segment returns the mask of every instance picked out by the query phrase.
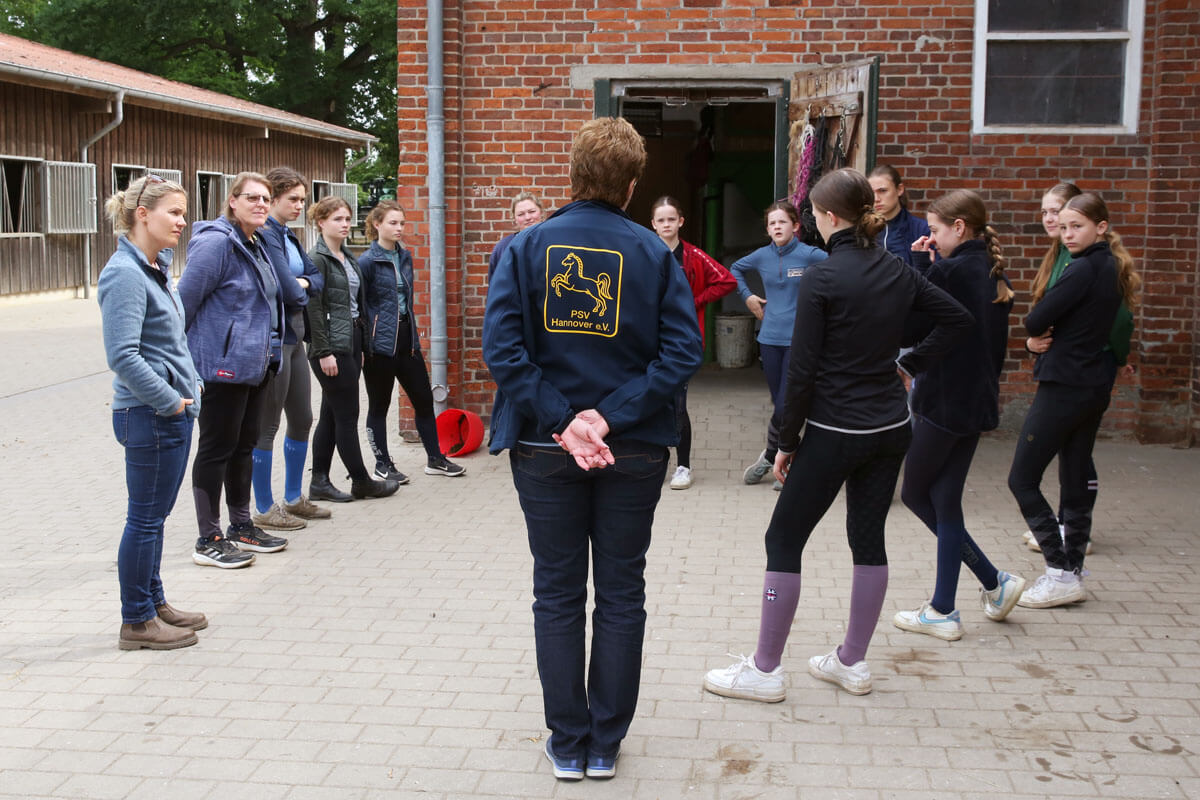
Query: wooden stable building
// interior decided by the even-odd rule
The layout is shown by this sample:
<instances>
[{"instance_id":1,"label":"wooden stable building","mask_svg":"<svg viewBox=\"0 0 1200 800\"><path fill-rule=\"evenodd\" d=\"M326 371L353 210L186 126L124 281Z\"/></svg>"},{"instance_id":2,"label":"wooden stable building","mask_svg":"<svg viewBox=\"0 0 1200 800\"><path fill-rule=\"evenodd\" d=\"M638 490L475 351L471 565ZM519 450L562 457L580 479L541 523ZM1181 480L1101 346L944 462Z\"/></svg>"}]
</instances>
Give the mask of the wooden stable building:
<instances>
[{"instance_id":1,"label":"wooden stable building","mask_svg":"<svg viewBox=\"0 0 1200 800\"><path fill-rule=\"evenodd\" d=\"M189 218L195 222L220 215L233 174L248 170L264 172L277 165L289 165L310 178L314 200L330 192L345 195L356 208L358 187L344 183L347 150L365 150L377 140L373 136L6 35L0 33L0 296L75 289L87 294L106 259L115 250L115 238L102 212L104 199L148 171L181 183L189 192ZM176 270L182 268L187 230L177 252Z\"/></svg>"},{"instance_id":2,"label":"wooden stable building","mask_svg":"<svg viewBox=\"0 0 1200 800\"><path fill-rule=\"evenodd\" d=\"M637 222L649 224L651 200L668 192L685 203L684 235L726 263L766 241L761 210L793 190L796 135L810 123L844 164L893 164L903 175L918 214L940 194L962 187L981 192L999 229L1019 296L1002 393L1004 428L1017 428L1035 389L1018 322L1027 310L1030 284L1047 243L1038 215L1042 193L1063 179L1103 194L1146 283L1136 314L1133 378L1120 378L1104 428L1107 435L1135 435L1143 441L1191 443L1200 431L1200 250L1195 203L1200 195L1200 83L1194 79L1200 36L1200 5L1184 0L1102 0L1073 4L986 0L820 2L703 0L526 3L444 0L440 82L429 79L426 0L399 0L399 197L409 209L407 234L422 282L428 277L427 112L430 88L444 84L447 335L449 404L488 414L493 388L480 349L488 253L511 228L509 199L522 188L540 192L552 208L568 202L568 155L573 133L583 121L598 115L624 115L646 136L651 161L628 210ZM430 298L428 283L416 295Z\"/></svg>"}]
</instances>

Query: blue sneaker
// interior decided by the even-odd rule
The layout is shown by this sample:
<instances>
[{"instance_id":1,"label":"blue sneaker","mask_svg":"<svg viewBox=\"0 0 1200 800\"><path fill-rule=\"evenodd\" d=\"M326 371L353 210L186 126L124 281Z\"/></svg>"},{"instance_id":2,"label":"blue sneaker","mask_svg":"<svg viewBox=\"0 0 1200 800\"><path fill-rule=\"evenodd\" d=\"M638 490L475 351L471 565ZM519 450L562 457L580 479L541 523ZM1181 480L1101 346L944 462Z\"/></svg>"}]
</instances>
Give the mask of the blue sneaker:
<instances>
[{"instance_id":1,"label":"blue sneaker","mask_svg":"<svg viewBox=\"0 0 1200 800\"><path fill-rule=\"evenodd\" d=\"M616 773L616 769L615 765L619 755L619 751L610 756L603 756L595 754L589 752L587 758L586 774L588 778L599 779L608 779L614 777Z\"/></svg>"},{"instance_id":2,"label":"blue sneaker","mask_svg":"<svg viewBox=\"0 0 1200 800\"><path fill-rule=\"evenodd\" d=\"M960 640L963 634L959 612L954 610L947 614L942 614L934 609L929 603L925 603L921 608L915 611L897 613L893 619L893 623L896 627L909 631L927 634L949 641Z\"/></svg>"},{"instance_id":3,"label":"blue sneaker","mask_svg":"<svg viewBox=\"0 0 1200 800\"><path fill-rule=\"evenodd\" d=\"M1001 621L1007 617L1019 600L1027 582L1022 577L1013 575L1003 571L998 571L998 586L990 591L981 588L980 593L981 604L986 616L993 621Z\"/></svg>"},{"instance_id":4,"label":"blue sneaker","mask_svg":"<svg viewBox=\"0 0 1200 800\"><path fill-rule=\"evenodd\" d=\"M573 758L563 758L555 755L551 747L550 739L546 740L545 753L552 766L554 776L559 779L577 781L583 779L585 772L583 760L577 757Z\"/></svg>"}]
</instances>

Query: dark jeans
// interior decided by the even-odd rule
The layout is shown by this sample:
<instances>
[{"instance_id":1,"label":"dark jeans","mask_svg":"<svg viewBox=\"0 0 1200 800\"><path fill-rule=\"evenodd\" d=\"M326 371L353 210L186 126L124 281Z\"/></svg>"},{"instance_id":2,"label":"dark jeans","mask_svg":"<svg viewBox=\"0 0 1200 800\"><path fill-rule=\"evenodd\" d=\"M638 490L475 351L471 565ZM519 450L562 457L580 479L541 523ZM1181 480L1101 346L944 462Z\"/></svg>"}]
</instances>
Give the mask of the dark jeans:
<instances>
[{"instance_id":1,"label":"dark jeans","mask_svg":"<svg viewBox=\"0 0 1200 800\"><path fill-rule=\"evenodd\" d=\"M1047 566L1077 572L1081 570L1091 529L1094 494L1088 487L1089 473L1094 471L1091 460L1096 435L1103 415L1109 404L1111 386L1079 387L1043 381L1039 385L1018 439L1008 483L1024 518L1042 550ZM1065 540L1060 536L1058 519L1039 488L1045 471L1054 456L1058 457L1062 525L1065 529Z\"/></svg>"},{"instance_id":2,"label":"dark jeans","mask_svg":"<svg viewBox=\"0 0 1200 800\"><path fill-rule=\"evenodd\" d=\"M206 385L199 417L199 434L197 450L192 469L192 485L200 539L210 539L222 533L219 506L223 487L231 524L249 523L252 473L252 451L257 440L266 378L257 387L243 384L210 383Z\"/></svg>"},{"instance_id":3,"label":"dark jeans","mask_svg":"<svg viewBox=\"0 0 1200 800\"><path fill-rule=\"evenodd\" d=\"M677 448L677 465L690 468L690 458L692 438L692 427L686 404L688 383L684 383L677 392L675 398L676 424L676 431L679 441Z\"/></svg>"},{"instance_id":4,"label":"dark jeans","mask_svg":"<svg viewBox=\"0 0 1200 800\"><path fill-rule=\"evenodd\" d=\"M646 614L644 572L653 518L667 467L668 452L664 446L630 441L615 441L610 443L617 463L606 468L583 472L569 455L558 448L520 445L509 453L514 482L524 512L533 560L534 620L538 669L543 691L545 717L554 752L563 758L615 754L631 723L637 705ZM590 550L595 600L592 622L591 658L585 681L585 634Z\"/></svg>"},{"instance_id":5,"label":"dark jeans","mask_svg":"<svg viewBox=\"0 0 1200 800\"><path fill-rule=\"evenodd\" d=\"M392 356L374 354L365 361L363 372L368 398L368 407L366 423L369 441L376 459L385 463L391 461L386 438L387 416L393 392L394 381L398 381L413 408L415 423L428 457L435 458L441 455L437 439L433 398L428 371L420 349L412 349L410 324L406 322L400 324L396 354Z\"/></svg>"},{"instance_id":6,"label":"dark jeans","mask_svg":"<svg viewBox=\"0 0 1200 800\"><path fill-rule=\"evenodd\" d=\"M160 416L147 405L113 411L113 428L116 439L125 449L126 480L128 493L127 519L119 547L117 561L120 589L122 622L130 624L144 622L156 616L156 607L166 602L160 575L165 520L174 506L186 469L192 438L193 420L186 412L173 416Z\"/></svg>"},{"instance_id":7,"label":"dark jeans","mask_svg":"<svg viewBox=\"0 0 1200 800\"><path fill-rule=\"evenodd\" d=\"M359 417L359 381L362 353L362 329L356 325L354 336L354 352L350 354L335 354L338 369L336 377L324 374L318 359L310 359L312 370L323 390L319 416L312 440L314 474L329 475L335 447L352 480L364 480L370 477L363 461L357 426Z\"/></svg>"},{"instance_id":8,"label":"dark jeans","mask_svg":"<svg viewBox=\"0 0 1200 800\"><path fill-rule=\"evenodd\" d=\"M790 359L790 347L760 344L760 351L765 376L767 381L772 403L772 413L768 424L766 446L766 458L773 462L777 452L783 400L786 393L786 379L788 366Z\"/></svg>"},{"instance_id":9,"label":"dark jeans","mask_svg":"<svg viewBox=\"0 0 1200 800\"><path fill-rule=\"evenodd\" d=\"M844 484L846 488L846 528L854 564L865 566L886 565L885 524L902 462L912 437L911 425L870 434L850 434L832 431L809 424L806 428L773 513L766 535L767 571L800 573L803 550L813 530L831 505Z\"/></svg>"}]
</instances>

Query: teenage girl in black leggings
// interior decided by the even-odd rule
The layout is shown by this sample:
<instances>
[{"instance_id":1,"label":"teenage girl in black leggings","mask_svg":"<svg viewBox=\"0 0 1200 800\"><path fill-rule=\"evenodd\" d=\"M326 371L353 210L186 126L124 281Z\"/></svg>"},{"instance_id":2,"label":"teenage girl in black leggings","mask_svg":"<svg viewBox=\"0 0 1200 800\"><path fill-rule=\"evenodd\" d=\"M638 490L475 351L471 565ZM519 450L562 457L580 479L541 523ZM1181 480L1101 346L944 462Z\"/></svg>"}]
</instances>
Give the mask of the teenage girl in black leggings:
<instances>
[{"instance_id":1,"label":"teenage girl in black leggings","mask_svg":"<svg viewBox=\"0 0 1200 800\"><path fill-rule=\"evenodd\" d=\"M830 247L830 258L811 265L799 281L794 328L784 394L775 475L784 484L766 535L767 558L758 646L754 654L728 668L709 671L703 683L708 691L727 696L775 703L785 698L781 658L799 599L802 553L810 535L845 484L848 536L854 562L849 618L844 644L827 654L810 659L809 673L857 695L871 691L870 673L864 657L884 600L888 571L883 533L898 474L912 435L905 388L896 363L907 317L914 310L927 313L934 323L931 333L898 362L907 375L922 371L971 326L971 316L957 302L875 242L885 220L873 209L873 192L865 176L849 168L826 174L810 192L818 228Z\"/></svg>"},{"instance_id":2,"label":"teenage girl in black leggings","mask_svg":"<svg viewBox=\"0 0 1200 800\"><path fill-rule=\"evenodd\" d=\"M999 621L1009 614L1025 586L1024 579L997 570L966 531L962 503L964 486L981 432L997 428L999 381L1007 350L1009 321L1014 296L1003 270L1004 261L995 230L988 224L985 203L976 193L961 189L937 199L926 211L931 234L912 243L913 265L933 283L951 295L974 315L975 323L944 359L914 380L912 388L913 440L907 455L902 492L903 501L937 537L936 579L933 597L918 610L900 612L892 619L896 627L953 641L962 637L962 627L955 600L961 563L965 562L982 584L981 604L987 617ZM927 323L915 314L906 326L910 340L922 338ZM943 255L931 264L932 247Z\"/></svg>"},{"instance_id":3,"label":"teenage girl in black leggings","mask_svg":"<svg viewBox=\"0 0 1200 800\"><path fill-rule=\"evenodd\" d=\"M1037 358L1033 374L1039 385L1019 438L1007 482L1045 558L1046 571L1018 602L1022 607L1045 608L1085 601L1081 574L1092 523L1093 500L1086 481L1097 429L1110 398L1114 370L1105 348L1122 301L1131 306L1140 283L1131 257L1110 225L1107 207L1099 195L1086 192L1070 199L1059 214L1059 228L1072 260L1024 320L1031 338L1053 333L1052 345ZM1056 455L1059 462L1061 524L1039 488L1044 471Z\"/></svg>"},{"instance_id":4,"label":"teenage girl in black leggings","mask_svg":"<svg viewBox=\"0 0 1200 800\"><path fill-rule=\"evenodd\" d=\"M359 398L358 380L363 356L365 302L361 279L352 256L343 246L350 229L351 211L343 198L332 196L323 199L313 207L311 214L320 232L317 244L308 254L323 279L324 289L310 300L306 310L311 336L309 357L313 372L321 386L322 396L319 420L313 436L313 469L309 497L336 502L346 502L356 498L388 496L396 492L400 484L390 480L373 480L364 465L358 436ZM329 475L335 446L351 478L351 494L347 495L332 484Z\"/></svg>"},{"instance_id":5,"label":"teenage girl in black leggings","mask_svg":"<svg viewBox=\"0 0 1200 800\"><path fill-rule=\"evenodd\" d=\"M413 312L414 292L412 256L400 243L405 221L403 208L395 201L383 200L374 207L366 219L367 237L376 241L358 260L372 314L367 333L367 356L363 371L368 396L367 435L376 459L375 476L407 484L409 478L396 469L387 446L387 414L397 380L413 406L414 423L426 453L425 474L457 477L466 473L463 467L448 460L440 450L429 375L421 352L418 331Z\"/></svg>"}]
</instances>

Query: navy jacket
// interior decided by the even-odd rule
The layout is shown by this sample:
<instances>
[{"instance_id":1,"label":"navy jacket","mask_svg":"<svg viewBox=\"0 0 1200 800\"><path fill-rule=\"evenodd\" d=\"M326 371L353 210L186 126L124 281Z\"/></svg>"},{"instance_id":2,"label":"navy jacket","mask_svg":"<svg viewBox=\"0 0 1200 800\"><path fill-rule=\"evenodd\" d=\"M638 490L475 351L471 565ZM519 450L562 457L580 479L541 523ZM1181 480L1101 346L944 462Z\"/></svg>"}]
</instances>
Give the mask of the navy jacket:
<instances>
[{"instance_id":1,"label":"navy jacket","mask_svg":"<svg viewBox=\"0 0 1200 800\"><path fill-rule=\"evenodd\" d=\"M956 301L903 262L877 246L861 247L852 230L842 230L829 237L830 257L809 267L800 279L796 315L779 438L781 452L794 452L805 422L834 430L864 433L903 424L909 417L905 388L897 372L896 354L900 347L907 318L912 310L927 312L938 325L914 349L899 360L909 375L923 371L937 358L946 352L972 322L971 315Z\"/></svg>"},{"instance_id":2,"label":"navy jacket","mask_svg":"<svg viewBox=\"0 0 1200 800\"><path fill-rule=\"evenodd\" d=\"M264 259L269 260L258 235L246 245L241 229L223 215L215 220L198 222L194 227L187 251L187 265L178 283L178 291L184 304L188 346L201 378L206 382L257 385L262 382L273 356L273 343L282 342L282 331L272 329L271 303L275 303L281 324L285 319L282 299L278 291L269 296L250 247L255 248Z\"/></svg>"},{"instance_id":3,"label":"navy jacket","mask_svg":"<svg viewBox=\"0 0 1200 800\"><path fill-rule=\"evenodd\" d=\"M1107 242L1100 241L1087 248L1070 261L1060 278L1046 292L1025 318L1025 326L1030 336L1038 336L1053 328L1053 343L1048 351L1038 356L1034 366L1034 379L1078 386L1101 386L1112 382L1112 358L1104 353L1122 300L1115 261Z\"/></svg>"},{"instance_id":4,"label":"navy jacket","mask_svg":"<svg viewBox=\"0 0 1200 800\"><path fill-rule=\"evenodd\" d=\"M398 286L396 270L388 252L376 241L356 260L363 280L367 309L364 313L367 324L368 341L366 351L390 357L396 354L398 318ZM411 351L415 353L420 347L418 330L413 309L414 270L411 252L396 245L396 250L399 254L400 268L400 279L406 286L409 321L412 333Z\"/></svg>"},{"instance_id":5,"label":"navy jacket","mask_svg":"<svg viewBox=\"0 0 1200 800\"><path fill-rule=\"evenodd\" d=\"M922 237L930 235L930 230L925 220L912 214L902 205L897 215L887 222L887 226L877 237L878 244L910 265L914 265L914 254L911 248L913 242Z\"/></svg>"},{"instance_id":6,"label":"navy jacket","mask_svg":"<svg viewBox=\"0 0 1200 800\"><path fill-rule=\"evenodd\" d=\"M275 273L288 317L307 306L309 297L318 295L323 288L323 279L290 228L272 217L268 217L267 223L258 231ZM287 241L292 242L303 263L302 275L310 284L307 290L301 287L290 269L287 248ZM284 324L284 344L297 344L298 340L290 325ZM308 339L307 326L303 338Z\"/></svg>"},{"instance_id":7,"label":"navy jacket","mask_svg":"<svg viewBox=\"0 0 1200 800\"><path fill-rule=\"evenodd\" d=\"M973 239L959 245L951 254L931 264L928 252L914 252L915 266L936 286L943 289L974 316L976 322L953 346L944 358L932 364L927 371L915 377L911 397L912 412L951 433L964 436L995 429L999 423L998 395L999 381L1008 345L1009 318L1013 302L995 303L996 281L989 274L993 266L983 239ZM906 326L906 341L921 340L932 328L932 321L926 314L912 314Z\"/></svg>"},{"instance_id":8,"label":"navy jacket","mask_svg":"<svg viewBox=\"0 0 1200 800\"><path fill-rule=\"evenodd\" d=\"M500 260L489 289L483 329L483 356L499 389L492 417L491 452L496 453L522 442L552 443L552 433L561 432L579 411L594 408L608 421L611 439L631 439L665 446L677 443L673 397L700 365L702 353L692 296L684 274L657 235L631 220L623 211L598 201L575 201L514 238Z\"/></svg>"}]
</instances>

